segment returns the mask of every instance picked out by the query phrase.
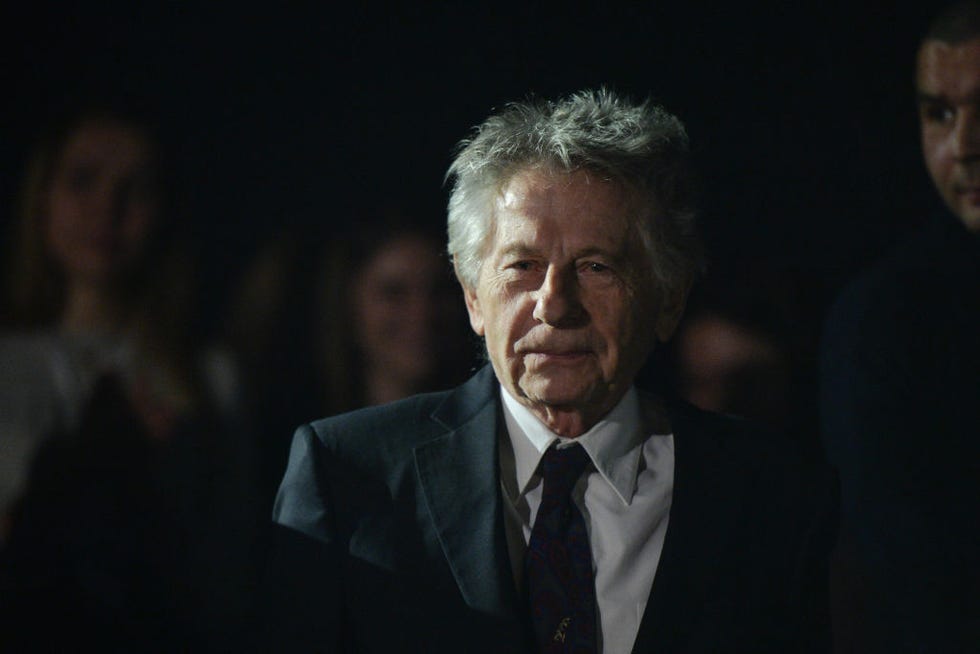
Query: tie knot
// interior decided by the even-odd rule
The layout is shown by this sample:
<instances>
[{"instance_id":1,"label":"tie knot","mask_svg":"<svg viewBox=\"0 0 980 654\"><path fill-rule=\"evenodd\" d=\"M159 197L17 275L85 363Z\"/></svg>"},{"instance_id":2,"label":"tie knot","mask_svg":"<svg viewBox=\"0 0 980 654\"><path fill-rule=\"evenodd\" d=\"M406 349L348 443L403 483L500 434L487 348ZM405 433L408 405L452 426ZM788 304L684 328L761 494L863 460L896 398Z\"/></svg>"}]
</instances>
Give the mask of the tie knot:
<instances>
[{"instance_id":1,"label":"tie knot","mask_svg":"<svg viewBox=\"0 0 980 654\"><path fill-rule=\"evenodd\" d=\"M568 447L560 448L554 445L548 449L543 456L541 467L544 486L544 496L548 498L563 498L568 496L575 484L590 462L589 456L581 445L574 444Z\"/></svg>"}]
</instances>

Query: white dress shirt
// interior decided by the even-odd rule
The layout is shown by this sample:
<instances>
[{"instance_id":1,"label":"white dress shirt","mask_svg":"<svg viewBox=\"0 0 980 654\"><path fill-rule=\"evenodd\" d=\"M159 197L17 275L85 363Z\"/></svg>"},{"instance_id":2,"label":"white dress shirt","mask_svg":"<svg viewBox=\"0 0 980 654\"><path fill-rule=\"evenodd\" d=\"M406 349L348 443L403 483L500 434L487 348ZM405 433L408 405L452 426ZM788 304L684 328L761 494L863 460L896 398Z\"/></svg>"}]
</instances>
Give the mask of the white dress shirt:
<instances>
[{"instance_id":1,"label":"white dress shirt","mask_svg":"<svg viewBox=\"0 0 980 654\"><path fill-rule=\"evenodd\" d=\"M674 440L659 408L632 388L601 421L580 437L570 440L557 435L501 387L501 394L506 435L499 439L501 478L508 548L517 587L523 590L523 559L543 490L541 476L536 472L540 459L553 441L559 441L558 448L579 442L595 466L578 481L571 495L586 520L593 560L599 628L599 650L605 654L627 654L632 650L662 552L672 495L674 470Z\"/></svg>"}]
</instances>

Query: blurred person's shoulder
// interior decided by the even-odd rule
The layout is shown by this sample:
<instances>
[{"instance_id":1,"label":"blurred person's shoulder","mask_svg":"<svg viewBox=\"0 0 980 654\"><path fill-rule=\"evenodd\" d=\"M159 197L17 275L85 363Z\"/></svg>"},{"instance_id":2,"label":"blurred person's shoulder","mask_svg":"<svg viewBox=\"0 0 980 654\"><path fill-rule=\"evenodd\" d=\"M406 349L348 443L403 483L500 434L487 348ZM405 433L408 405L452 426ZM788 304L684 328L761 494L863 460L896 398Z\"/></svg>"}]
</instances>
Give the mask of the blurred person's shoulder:
<instances>
[{"instance_id":1,"label":"blurred person's shoulder","mask_svg":"<svg viewBox=\"0 0 980 654\"><path fill-rule=\"evenodd\" d=\"M63 432L71 426L76 418L79 393L77 379L78 375L64 341L51 332L10 331L0 334L0 511L21 494L27 482L29 470L40 445L52 435Z\"/></svg>"},{"instance_id":2,"label":"blurred person's shoulder","mask_svg":"<svg viewBox=\"0 0 980 654\"><path fill-rule=\"evenodd\" d=\"M81 349L71 342L49 331L12 331L0 335L0 414L5 422L17 421L35 423L47 423L64 410L58 408L63 404L76 399L80 373L78 363ZM36 429L48 432L53 425L38 424Z\"/></svg>"},{"instance_id":3,"label":"blurred person's shoulder","mask_svg":"<svg viewBox=\"0 0 980 654\"><path fill-rule=\"evenodd\" d=\"M962 308L961 300L980 297L980 240L952 218L944 216L929 222L911 233L897 245L845 285L828 311L824 335L825 346L843 338L875 348L898 342L912 343L924 334L932 333L946 318L950 310L956 311Z\"/></svg>"}]
</instances>

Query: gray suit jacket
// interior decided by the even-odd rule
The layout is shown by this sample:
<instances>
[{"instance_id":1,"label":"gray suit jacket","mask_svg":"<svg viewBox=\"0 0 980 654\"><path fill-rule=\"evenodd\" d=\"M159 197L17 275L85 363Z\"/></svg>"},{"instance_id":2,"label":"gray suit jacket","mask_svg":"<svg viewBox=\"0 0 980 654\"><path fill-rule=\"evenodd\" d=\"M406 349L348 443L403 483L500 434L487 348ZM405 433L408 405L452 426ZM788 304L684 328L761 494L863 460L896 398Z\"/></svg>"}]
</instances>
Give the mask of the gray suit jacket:
<instances>
[{"instance_id":1,"label":"gray suit jacket","mask_svg":"<svg viewBox=\"0 0 980 654\"><path fill-rule=\"evenodd\" d=\"M296 430L288 467L273 510L278 537L270 570L270 646L282 651L371 652L532 652L522 599L514 584L504 533L497 448L500 411L496 380L489 366L459 388L315 422ZM826 469L812 463L788 441L772 437L746 424L676 403L669 411L675 438L675 486L665 546L633 652L754 652L825 651L827 647L826 564L836 525L836 487Z\"/></svg>"}]
</instances>

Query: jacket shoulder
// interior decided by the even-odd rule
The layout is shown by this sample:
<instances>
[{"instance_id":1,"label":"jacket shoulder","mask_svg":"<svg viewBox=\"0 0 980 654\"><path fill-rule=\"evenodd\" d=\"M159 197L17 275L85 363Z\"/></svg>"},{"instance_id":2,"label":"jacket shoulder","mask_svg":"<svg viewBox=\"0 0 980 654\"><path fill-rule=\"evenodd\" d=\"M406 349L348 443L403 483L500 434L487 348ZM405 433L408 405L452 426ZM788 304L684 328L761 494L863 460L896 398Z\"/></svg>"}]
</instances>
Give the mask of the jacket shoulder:
<instances>
[{"instance_id":1,"label":"jacket shoulder","mask_svg":"<svg viewBox=\"0 0 980 654\"><path fill-rule=\"evenodd\" d=\"M703 410L677 399L669 404L670 417L676 438L684 442L679 447L723 460L729 465L734 465L750 474L783 478L790 485L792 480L806 480L810 483L824 484L834 476L818 444L741 417L720 414Z\"/></svg>"},{"instance_id":2,"label":"jacket shoulder","mask_svg":"<svg viewBox=\"0 0 980 654\"><path fill-rule=\"evenodd\" d=\"M436 408L450 395L450 390L414 396L383 405L367 407L313 421L309 425L319 437L326 440L337 439L341 443L352 434L374 433L377 438L386 439L397 433L408 431L412 426L427 421Z\"/></svg>"},{"instance_id":3,"label":"jacket shoulder","mask_svg":"<svg viewBox=\"0 0 980 654\"><path fill-rule=\"evenodd\" d=\"M323 446L334 453L348 458L380 457L399 460L409 458L417 445L446 433L465 421L494 397L493 391L495 379L488 365L464 384L454 389L417 395L387 404L365 408L311 422L309 427Z\"/></svg>"}]
</instances>

